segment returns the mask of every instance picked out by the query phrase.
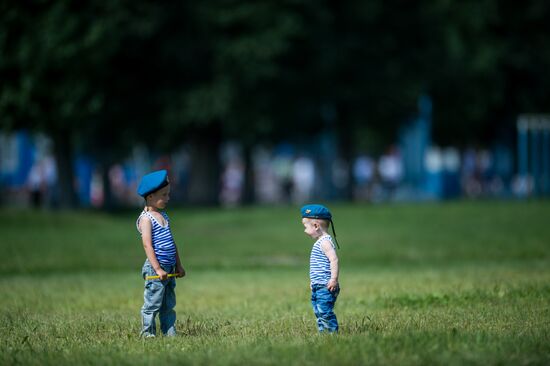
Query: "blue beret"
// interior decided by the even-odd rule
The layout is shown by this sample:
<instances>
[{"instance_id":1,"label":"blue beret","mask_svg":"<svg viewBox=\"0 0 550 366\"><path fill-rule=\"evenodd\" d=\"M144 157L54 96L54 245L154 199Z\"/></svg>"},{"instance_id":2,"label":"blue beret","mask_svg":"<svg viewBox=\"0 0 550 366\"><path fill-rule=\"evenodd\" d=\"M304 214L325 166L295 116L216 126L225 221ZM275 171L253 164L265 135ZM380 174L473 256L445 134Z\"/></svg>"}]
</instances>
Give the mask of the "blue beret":
<instances>
[{"instance_id":1,"label":"blue beret","mask_svg":"<svg viewBox=\"0 0 550 366\"><path fill-rule=\"evenodd\" d=\"M301 212L302 218L325 219L330 220L332 219L332 215L327 207L324 206L319 204L308 204L310 205L306 205L301 208Z\"/></svg>"},{"instance_id":2,"label":"blue beret","mask_svg":"<svg viewBox=\"0 0 550 366\"><path fill-rule=\"evenodd\" d=\"M168 174L166 170L158 170L160 171L155 171L147 174L143 176L137 189L138 195L145 197L150 194L168 185L169 183L168 178Z\"/></svg>"}]
</instances>

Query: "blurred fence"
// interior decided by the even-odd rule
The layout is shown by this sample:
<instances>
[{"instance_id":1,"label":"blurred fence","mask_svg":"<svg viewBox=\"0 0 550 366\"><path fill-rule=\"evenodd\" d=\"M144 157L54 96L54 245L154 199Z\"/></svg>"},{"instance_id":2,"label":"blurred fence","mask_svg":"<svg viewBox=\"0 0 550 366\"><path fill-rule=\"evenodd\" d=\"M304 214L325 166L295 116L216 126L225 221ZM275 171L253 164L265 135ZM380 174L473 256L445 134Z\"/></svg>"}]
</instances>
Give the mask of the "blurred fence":
<instances>
[{"instance_id":1,"label":"blurred fence","mask_svg":"<svg viewBox=\"0 0 550 366\"><path fill-rule=\"evenodd\" d=\"M518 118L517 125L517 134L518 140L517 145L518 175L515 184L516 184L518 193L524 196L535 195L549 195L550 191L550 115L522 115Z\"/></svg>"}]
</instances>

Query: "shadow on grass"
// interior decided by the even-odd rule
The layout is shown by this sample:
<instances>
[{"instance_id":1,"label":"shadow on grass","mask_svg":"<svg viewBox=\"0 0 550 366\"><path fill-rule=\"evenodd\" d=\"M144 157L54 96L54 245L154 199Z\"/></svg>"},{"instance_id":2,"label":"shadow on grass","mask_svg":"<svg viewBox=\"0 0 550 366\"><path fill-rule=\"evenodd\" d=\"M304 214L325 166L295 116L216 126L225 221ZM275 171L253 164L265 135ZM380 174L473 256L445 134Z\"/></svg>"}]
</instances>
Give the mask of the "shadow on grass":
<instances>
[{"instance_id":1,"label":"shadow on grass","mask_svg":"<svg viewBox=\"0 0 550 366\"><path fill-rule=\"evenodd\" d=\"M192 320L191 317L187 317L184 321L178 323L177 329L179 334L185 336L195 337L200 336L205 336L216 335L220 333L222 328L232 325L229 321L223 323L210 320L206 321Z\"/></svg>"}]
</instances>

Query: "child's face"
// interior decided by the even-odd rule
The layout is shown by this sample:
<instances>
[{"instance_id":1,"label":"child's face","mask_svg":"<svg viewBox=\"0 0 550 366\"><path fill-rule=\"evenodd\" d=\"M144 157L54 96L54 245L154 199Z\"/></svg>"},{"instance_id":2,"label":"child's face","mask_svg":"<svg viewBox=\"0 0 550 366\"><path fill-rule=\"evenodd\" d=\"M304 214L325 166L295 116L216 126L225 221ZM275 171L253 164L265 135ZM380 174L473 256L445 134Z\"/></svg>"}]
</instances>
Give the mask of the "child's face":
<instances>
[{"instance_id":1,"label":"child's face","mask_svg":"<svg viewBox=\"0 0 550 366\"><path fill-rule=\"evenodd\" d=\"M307 218L303 218L302 221L303 226L304 224L304 232L309 236L312 238L317 238L320 236L320 232L321 232L319 224L315 221Z\"/></svg>"},{"instance_id":2,"label":"child's face","mask_svg":"<svg viewBox=\"0 0 550 366\"><path fill-rule=\"evenodd\" d=\"M150 195L150 205L159 209L164 209L169 201L170 197L170 185L168 185Z\"/></svg>"}]
</instances>

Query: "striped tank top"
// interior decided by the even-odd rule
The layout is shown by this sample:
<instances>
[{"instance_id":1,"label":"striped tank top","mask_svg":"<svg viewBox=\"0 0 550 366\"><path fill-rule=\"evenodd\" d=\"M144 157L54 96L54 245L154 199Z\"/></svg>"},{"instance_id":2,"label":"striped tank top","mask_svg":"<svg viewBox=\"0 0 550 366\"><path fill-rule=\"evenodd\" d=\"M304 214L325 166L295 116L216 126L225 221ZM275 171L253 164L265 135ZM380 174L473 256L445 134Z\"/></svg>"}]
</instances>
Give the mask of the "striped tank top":
<instances>
[{"instance_id":1,"label":"striped tank top","mask_svg":"<svg viewBox=\"0 0 550 366\"><path fill-rule=\"evenodd\" d=\"M310 257L310 281L312 285L317 284L322 285L326 285L331 278L330 263L328 258L323 251L321 247L321 243L326 240L328 240L334 249L334 245L330 235L324 235L317 240L313 245Z\"/></svg>"},{"instance_id":2,"label":"striped tank top","mask_svg":"<svg viewBox=\"0 0 550 366\"><path fill-rule=\"evenodd\" d=\"M174 265L176 262L176 247L171 233L168 215L164 212L160 212L166 222L166 226L162 226L149 212L143 211L138 218L136 222L137 228L141 235L141 231L139 225L141 218L145 216L148 217L152 225L152 246L157 259L160 264L169 265Z\"/></svg>"}]
</instances>

